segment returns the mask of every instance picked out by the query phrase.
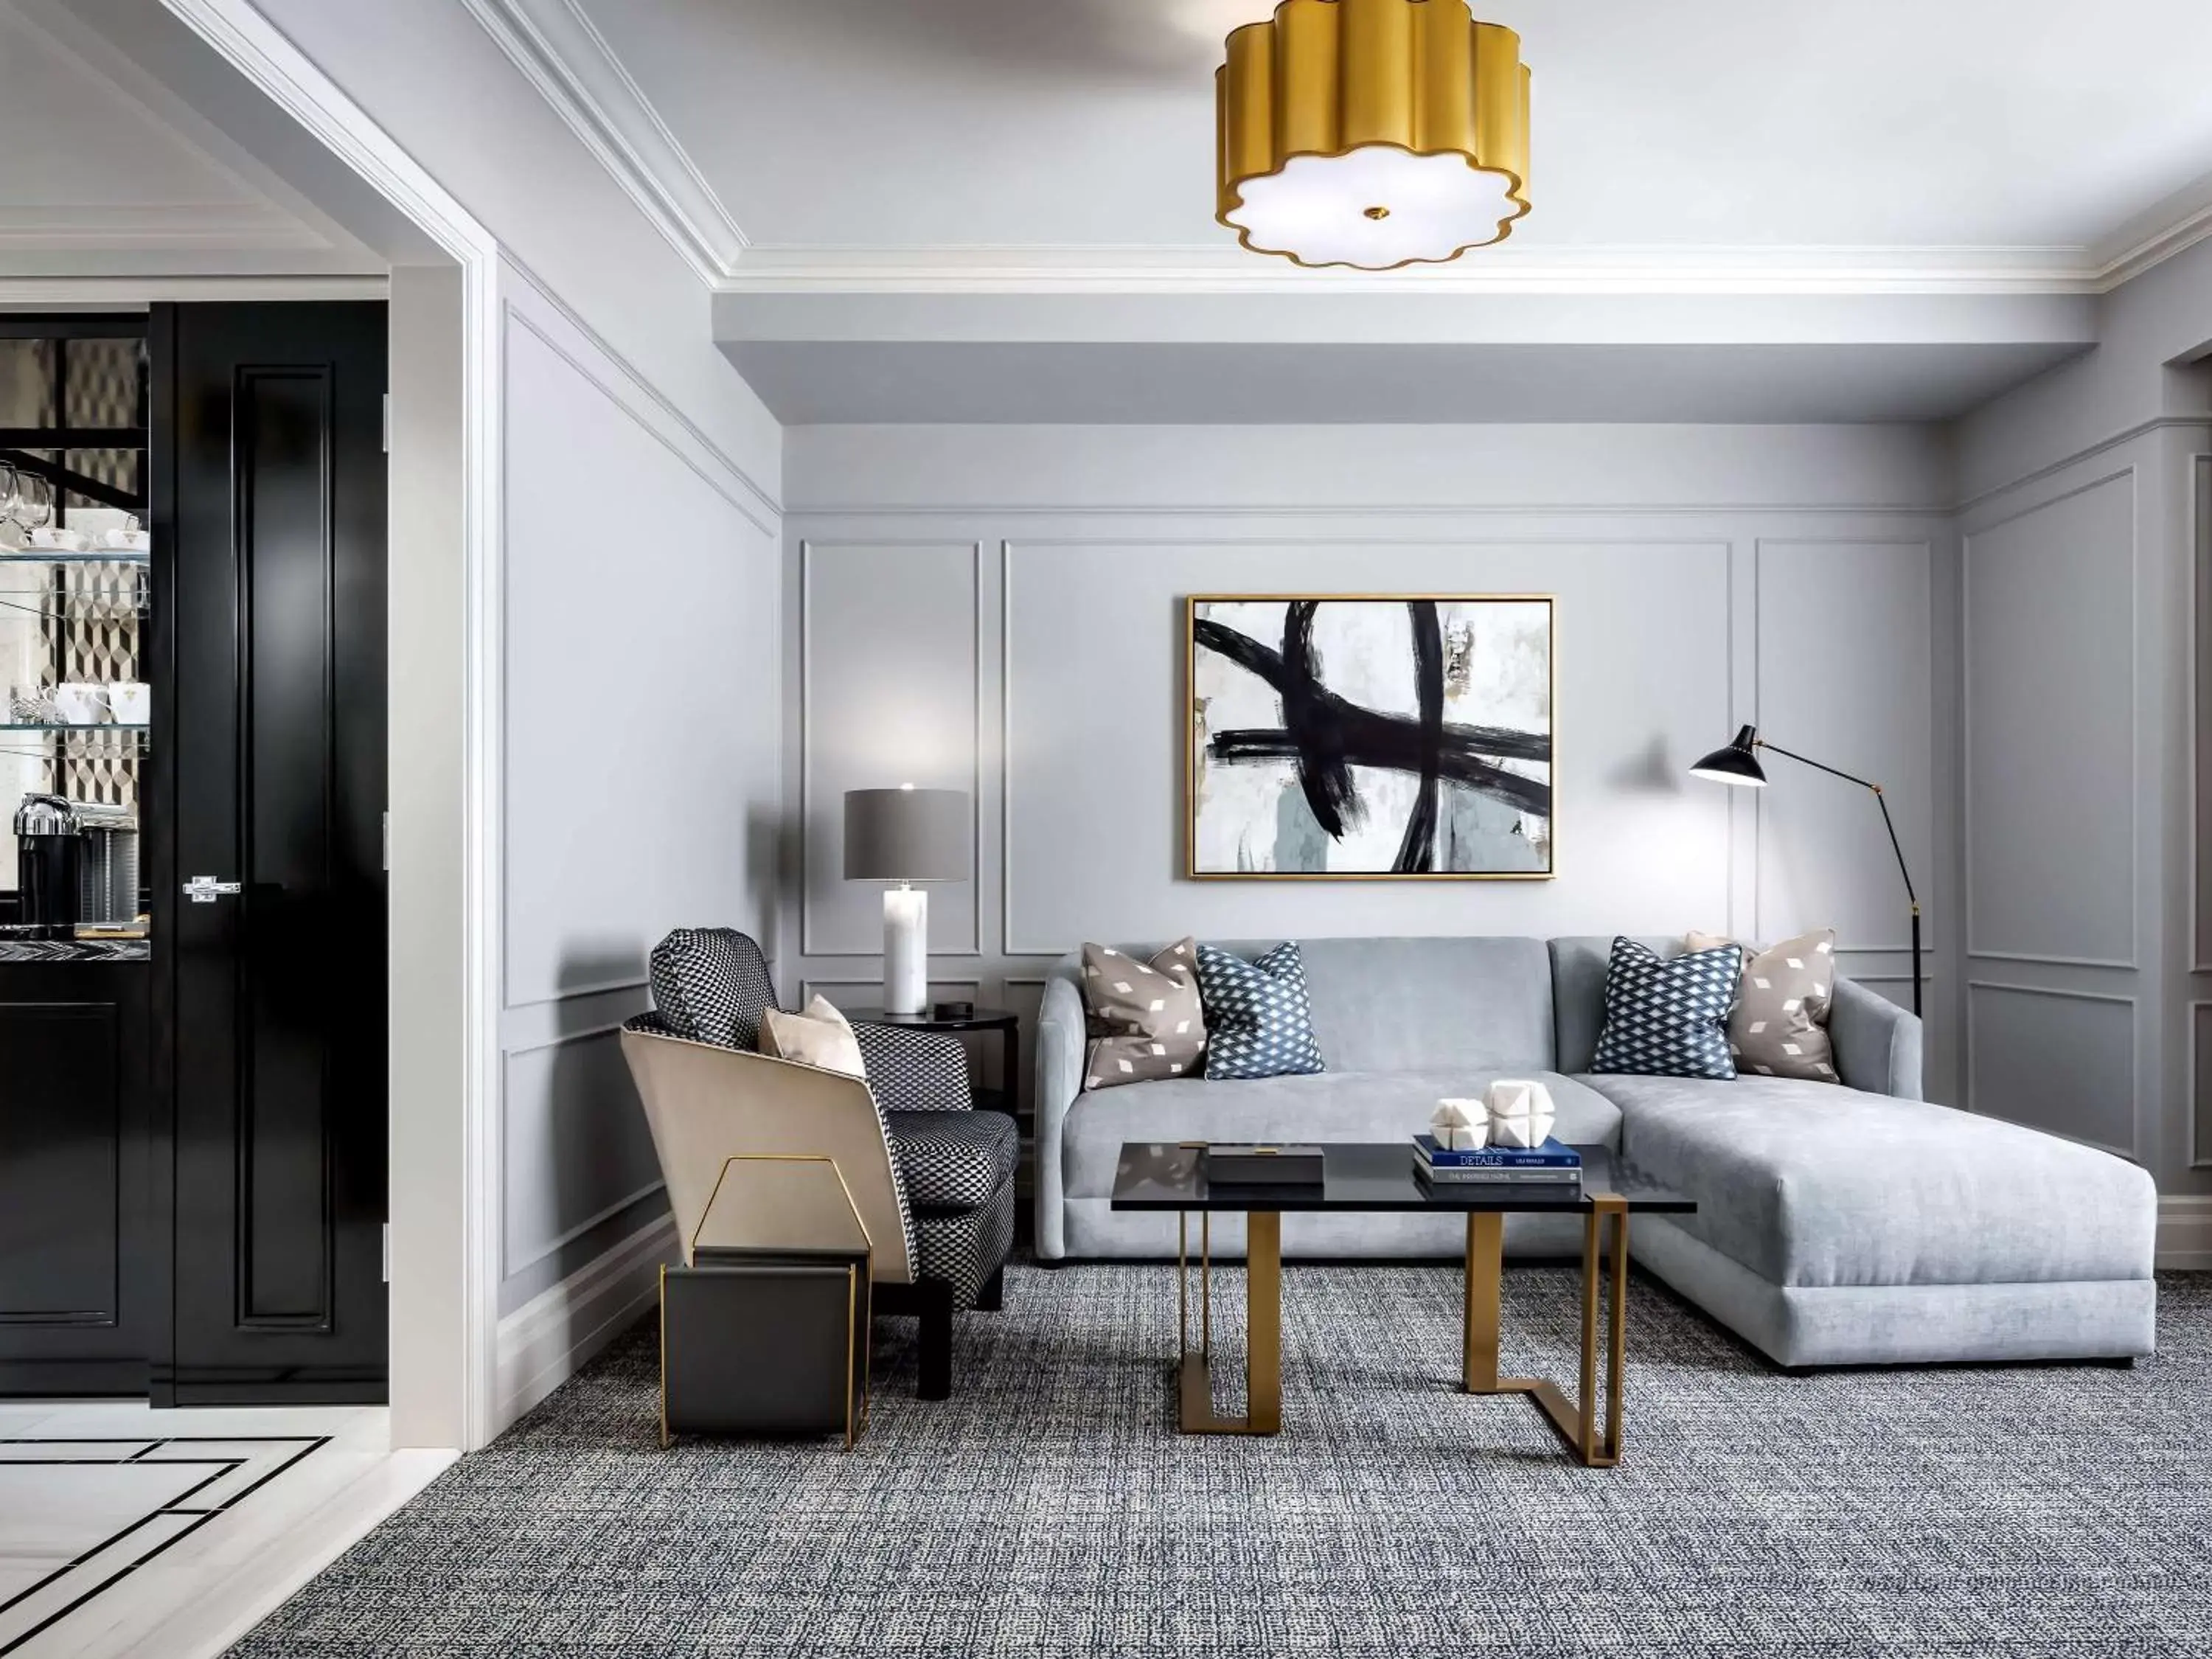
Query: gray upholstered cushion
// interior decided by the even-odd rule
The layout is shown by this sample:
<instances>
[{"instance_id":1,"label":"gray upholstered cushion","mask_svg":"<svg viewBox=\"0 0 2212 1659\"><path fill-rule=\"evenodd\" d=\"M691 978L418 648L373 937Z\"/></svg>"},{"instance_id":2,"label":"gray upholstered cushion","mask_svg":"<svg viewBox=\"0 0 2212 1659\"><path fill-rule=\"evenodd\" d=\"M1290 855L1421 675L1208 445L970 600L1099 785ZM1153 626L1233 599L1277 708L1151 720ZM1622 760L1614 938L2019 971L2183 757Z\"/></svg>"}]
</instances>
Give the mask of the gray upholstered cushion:
<instances>
[{"instance_id":1,"label":"gray upholstered cushion","mask_svg":"<svg viewBox=\"0 0 2212 1659\"><path fill-rule=\"evenodd\" d=\"M1583 1079L1623 1110L1621 1150L1629 1164L1699 1200L1698 1213L1674 1218L1680 1229L1773 1284L1787 1286L1941 1285L2140 1279L2150 1274L2156 1221L2156 1191L2147 1172L2113 1156L1998 1120L1814 1082L1741 1077L1733 1081L1592 1075Z\"/></svg>"},{"instance_id":2,"label":"gray upholstered cushion","mask_svg":"<svg viewBox=\"0 0 2212 1659\"><path fill-rule=\"evenodd\" d=\"M1301 944L1313 1021L1322 1053L1332 1071L1380 1073L1467 1068L1490 1071L1543 1070L1553 1064L1553 1012L1550 976L1542 940L1475 937L1419 939L1303 939Z\"/></svg>"},{"instance_id":3,"label":"gray upholstered cushion","mask_svg":"<svg viewBox=\"0 0 2212 1659\"><path fill-rule=\"evenodd\" d=\"M1554 1048L1552 978L1544 941L1511 937L1318 939L1302 936L1299 941L1315 1033L1329 1070L1395 1072L1458 1066L1510 1073L1552 1067ZM1216 948L1253 960L1279 941L1209 942ZM1122 944L1122 951L1148 960L1163 946L1156 942ZM1072 957L1055 965L1054 973L1080 983L1079 963Z\"/></svg>"},{"instance_id":4,"label":"gray upholstered cushion","mask_svg":"<svg viewBox=\"0 0 2212 1659\"><path fill-rule=\"evenodd\" d=\"M1783 1365L1822 1365L1970 1361L2009 1362L2144 1355L2155 1351L2156 1284L2152 1279L1967 1285L1779 1286L1769 1282L1684 1231L1677 1218L1644 1214L1630 1226L1632 1259Z\"/></svg>"},{"instance_id":5,"label":"gray upholstered cushion","mask_svg":"<svg viewBox=\"0 0 2212 1659\"><path fill-rule=\"evenodd\" d=\"M1339 1073L1238 1081L1176 1080L1143 1083L1080 1095L1067 1109L1062 1133L1062 1176L1068 1198L1109 1195L1121 1144L1133 1140L1308 1141L1406 1141L1426 1128L1437 1099L1448 1096L1480 1096L1497 1072L1432 1070L1402 1073ZM1551 1073L1532 1071L1552 1091L1558 1114L1553 1133L1565 1141L1612 1143L1620 1118L1617 1109L1589 1088Z\"/></svg>"}]
</instances>

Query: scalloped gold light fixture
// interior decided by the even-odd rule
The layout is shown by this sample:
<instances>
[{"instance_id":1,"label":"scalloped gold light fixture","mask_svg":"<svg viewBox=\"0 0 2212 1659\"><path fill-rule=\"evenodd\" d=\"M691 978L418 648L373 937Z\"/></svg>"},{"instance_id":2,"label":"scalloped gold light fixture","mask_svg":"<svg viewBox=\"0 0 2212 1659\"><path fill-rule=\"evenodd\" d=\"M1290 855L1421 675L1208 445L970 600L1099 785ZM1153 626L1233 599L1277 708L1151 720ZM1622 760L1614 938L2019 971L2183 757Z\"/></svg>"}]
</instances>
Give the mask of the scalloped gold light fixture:
<instances>
[{"instance_id":1,"label":"scalloped gold light fixture","mask_svg":"<svg viewBox=\"0 0 2212 1659\"><path fill-rule=\"evenodd\" d=\"M1217 216L1249 250L1285 257L1302 265L1380 270L1451 260L1470 249L1499 242L1528 209L1529 70L1519 61L1520 39L1510 28L1474 20L1465 0L1283 0L1269 20L1236 29L1226 39L1226 62L1216 73L1218 129Z\"/></svg>"}]
</instances>

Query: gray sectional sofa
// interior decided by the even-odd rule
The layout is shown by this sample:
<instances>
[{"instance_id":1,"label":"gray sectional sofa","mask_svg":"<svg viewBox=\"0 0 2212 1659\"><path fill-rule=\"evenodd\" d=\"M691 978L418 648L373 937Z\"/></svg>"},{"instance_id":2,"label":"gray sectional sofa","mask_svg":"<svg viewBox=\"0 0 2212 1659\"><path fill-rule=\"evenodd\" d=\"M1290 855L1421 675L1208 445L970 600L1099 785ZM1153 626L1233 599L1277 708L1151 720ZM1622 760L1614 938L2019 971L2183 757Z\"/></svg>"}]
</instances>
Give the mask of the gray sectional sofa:
<instances>
[{"instance_id":1,"label":"gray sectional sofa","mask_svg":"<svg viewBox=\"0 0 2212 1659\"><path fill-rule=\"evenodd\" d=\"M1173 1256L1176 1233L1171 1215L1114 1213L1109 1193L1124 1140L1391 1140L1420 1131L1440 1096L1478 1096L1493 1076L1535 1076L1551 1089L1561 1139L1607 1144L1638 1170L1698 1200L1695 1216L1639 1218L1632 1228L1632 1257L1783 1365L2139 1356L2154 1349L2155 1189L2145 1171L2112 1155L2026 1127L1922 1102L1919 1022L1860 985L1837 982L1830 1026L1844 1085L1743 1077L1730 1082L1592 1074L1611 939L1433 938L1310 939L1302 945L1316 1030L1328 1070L1317 1075L1236 1082L1182 1079L1081 1091L1085 1024L1076 956L1056 964L1043 995L1037 1056L1036 1233L1041 1259ZM1458 1255L1464 1229L1452 1216L1290 1214L1283 1221L1285 1255L1421 1259ZM1507 1250L1523 1255L1578 1251L1578 1223L1518 1215L1507 1221ZM1224 1216L1213 1231L1218 1254L1242 1255L1241 1222ZM1680 941L1644 941L1668 955Z\"/></svg>"}]
</instances>

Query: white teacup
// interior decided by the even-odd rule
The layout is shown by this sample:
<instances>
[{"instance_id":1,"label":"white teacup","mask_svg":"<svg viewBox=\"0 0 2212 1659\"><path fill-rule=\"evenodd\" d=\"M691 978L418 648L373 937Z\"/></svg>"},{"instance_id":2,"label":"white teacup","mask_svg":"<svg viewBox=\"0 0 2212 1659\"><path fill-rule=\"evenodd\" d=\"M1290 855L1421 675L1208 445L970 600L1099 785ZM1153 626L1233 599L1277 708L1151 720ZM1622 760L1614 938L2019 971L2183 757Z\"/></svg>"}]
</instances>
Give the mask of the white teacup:
<instances>
[{"instance_id":1,"label":"white teacup","mask_svg":"<svg viewBox=\"0 0 2212 1659\"><path fill-rule=\"evenodd\" d=\"M118 725L143 726L150 723L151 685L142 682L113 682L106 687L107 703Z\"/></svg>"},{"instance_id":2,"label":"white teacup","mask_svg":"<svg viewBox=\"0 0 2212 1659\"><path fill-rule=\"evenodd\" d=\"M105 702L102 687L90 683L62 683L55 688L53 698L57 716L61 722L72 725L92 725L99 722Z\"/></svg>"},{"instance_id":3,"label":"white teacup","mask_svg":"<svg viewBox=\"0 0 2212 1659\"><path fill-rule=\"evenodd\" d=\"M41 550L83 551L89 548L89 540L83 532L74 528L58 526L41 526L30 531L30 544L33 549Z\"/></svg>"}]
</instances>

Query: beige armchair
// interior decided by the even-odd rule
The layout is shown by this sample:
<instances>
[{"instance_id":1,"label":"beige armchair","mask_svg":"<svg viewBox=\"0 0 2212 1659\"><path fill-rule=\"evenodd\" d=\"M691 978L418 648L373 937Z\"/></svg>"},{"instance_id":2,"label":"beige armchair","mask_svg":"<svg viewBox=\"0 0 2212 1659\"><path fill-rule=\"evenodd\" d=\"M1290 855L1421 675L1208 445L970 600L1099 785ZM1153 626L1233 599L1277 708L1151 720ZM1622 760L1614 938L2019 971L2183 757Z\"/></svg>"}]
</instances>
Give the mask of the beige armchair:
<instances>
[{"instance_id":1,"label":"beige armchair","mask_svg":"<svg viewBox=\"0 0 2212 1659\"><path fill-rule=\"evenodd\" d=\"M641 1098L676 1221L684 1262L691 1266L695 1236L723 1164L729 1157L769 1153L828 1155L842 1174L868 1236L876 1284L910 1284L914 1277L908 1222L882 1121L866 1082L838 1073L633 1027L621 1032L622 1047Z\"/></svg>"},{"instance_id":2,"label":"beige armchair","mask_svg":"<svg viewBox=\"0 0 2212 1659\"><path fill-rule=\"evenodd\" d=\"M974 1109L964 1050L957 1037L862 1022L854 1028L868 1075L865 1080L756 1053L760 1018L776 1003L764 958L754 941L730 929L678 929L653 951L649 967L656 1012L626 1022L620 1040L646 1111L687 1261L718 1174L730 1157L765 1154L827 1155L836 1163L870 1237L876 1311L920 1316L920 1395L942 1399L950 1394L951 1322L955 1310L1001 1306L1005 1262L1012 1249L1018 1135L1009 1115Z\"/></svg>"}]
</instances>

